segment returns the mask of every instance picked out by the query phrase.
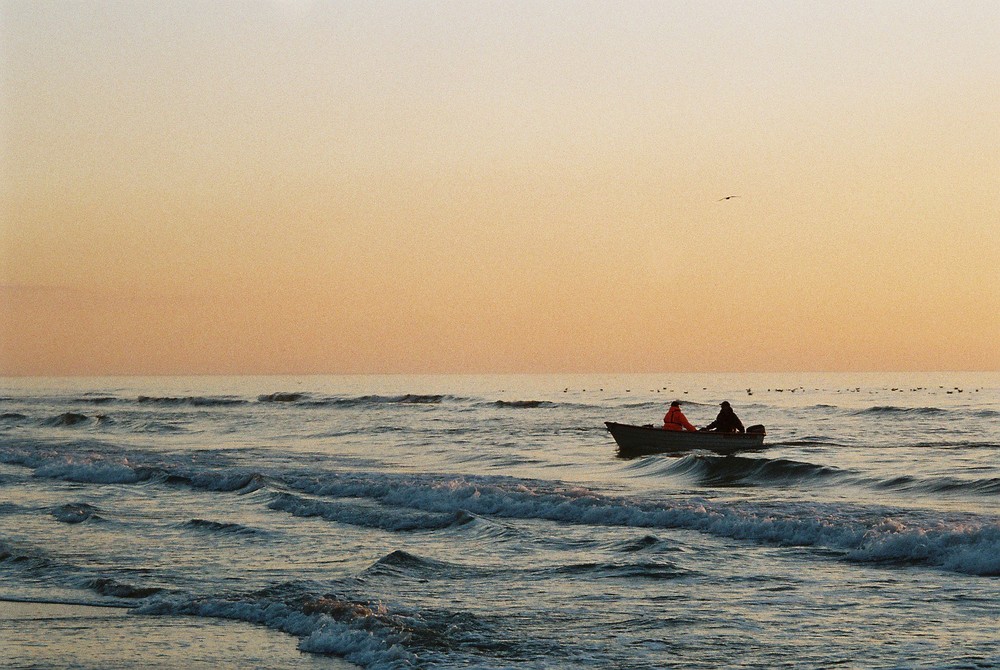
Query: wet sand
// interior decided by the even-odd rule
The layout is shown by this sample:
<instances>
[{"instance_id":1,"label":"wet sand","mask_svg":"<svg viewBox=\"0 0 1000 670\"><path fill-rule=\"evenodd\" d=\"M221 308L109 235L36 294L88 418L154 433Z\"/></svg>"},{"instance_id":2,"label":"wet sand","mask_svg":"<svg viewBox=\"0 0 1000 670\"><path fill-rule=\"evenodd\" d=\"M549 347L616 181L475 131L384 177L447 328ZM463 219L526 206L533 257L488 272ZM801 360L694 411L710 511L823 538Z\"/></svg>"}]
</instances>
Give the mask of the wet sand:
<instances>
[{"instance_id":1,"label":"wet sand","mask_svg":"<svg viewBox=\"0 0 1000 670\"><path fill-rule=\"evenodd\" d=\"M257 668L325 670L356 670L357 666L337 658L299 652L296 637L242 622L204 618L132 615L127 609L101 606L0 600L0 656L4 667L17 669L68 668L83 670L109 670L141 667L147 670L230 668Z\"/></svg>"}]
</instances>

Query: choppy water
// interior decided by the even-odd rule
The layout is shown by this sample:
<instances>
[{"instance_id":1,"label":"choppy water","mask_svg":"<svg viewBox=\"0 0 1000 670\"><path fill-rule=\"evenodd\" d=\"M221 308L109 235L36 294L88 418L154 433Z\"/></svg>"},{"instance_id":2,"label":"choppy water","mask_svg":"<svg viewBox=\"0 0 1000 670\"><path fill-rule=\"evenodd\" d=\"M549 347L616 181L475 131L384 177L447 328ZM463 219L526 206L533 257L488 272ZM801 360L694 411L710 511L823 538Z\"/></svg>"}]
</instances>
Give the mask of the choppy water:
<instances>
[{"instance_id":1,"label":"choppy water","mask_svg":"<svg viewBox=\"0 0 1000 670\"><path fill-rule=\"evenodd\" d=\"M1000 374L854 375L715 375L5 380L0 387L0 599L125 604L144 622L178 614L213 623L234 619L281 631L310 658L329 654L368 668L631 668L1000 667ZM619 459L602 421L658 422L674 397L683 399L689 420L704 426L727 398L745 422L767 424L769 449L730 458L703 454Z\"/></svg>"}]
</instances>

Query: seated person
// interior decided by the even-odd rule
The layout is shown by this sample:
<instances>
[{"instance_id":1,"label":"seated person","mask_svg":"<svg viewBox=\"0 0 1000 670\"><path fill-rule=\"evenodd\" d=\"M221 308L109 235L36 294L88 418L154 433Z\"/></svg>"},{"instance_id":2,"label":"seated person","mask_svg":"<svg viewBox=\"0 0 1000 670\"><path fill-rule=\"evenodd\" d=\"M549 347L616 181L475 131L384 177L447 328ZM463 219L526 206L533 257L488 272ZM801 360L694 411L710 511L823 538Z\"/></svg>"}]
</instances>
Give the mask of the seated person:
<instances>
[{"instance_id":1,"label":"seated person","mask_svg":"<svg viewBox=\"0 0 1000 670\"><path fill-rule=\"evenodd\" d=\"M724 433L744 433L745 431L743 424L732 409L728 401L721 402L721 409L715 421L714 421L702 430Z\"/></svg>"},{"instance_id":2,"label":"seated person","mask_svg":"<svg viewBox=\"0 0 1000 670\"><path fill-rule=\"evenodd\" d=\"M689 422L680 409L680 402L675 400L671 404L664 418L664 424L663 429L667 430L676 431L686 430L691 431L697 431L697 429Z\"/></svg>"}]
</instances>

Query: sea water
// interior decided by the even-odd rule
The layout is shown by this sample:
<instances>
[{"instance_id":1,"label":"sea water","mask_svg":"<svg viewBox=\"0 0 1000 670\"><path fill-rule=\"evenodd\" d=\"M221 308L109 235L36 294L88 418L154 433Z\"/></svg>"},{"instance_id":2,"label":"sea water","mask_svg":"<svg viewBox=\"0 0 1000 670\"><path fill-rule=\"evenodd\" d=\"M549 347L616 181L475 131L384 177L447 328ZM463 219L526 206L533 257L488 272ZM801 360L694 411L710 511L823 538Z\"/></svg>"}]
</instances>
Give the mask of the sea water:
<instances>
[{"instance_id":1,"label":"sea water","mask_svg":"<svg viewBox=\"0 0 1000 670\"><path fill-rule=\"evenodd\" d=\"M112 624L97 617L73 628L82 640L117 630L119 649L157 643L145 667L191 667L191 637L228 629L237 641L250 630L267 634L253 667L478 668L963 668L1000 666L1000 374L940 374L506 376L26 379L0 381L0 608L111 605ZM745 424L766 424L766 449L729 457L700 453L621 459L602 422L658 423L674 398L694 424L706 425L728 399ZM104 653L94 643L55 649L58 618L12 614L0 631L19 668L55 663L82 668L130 667L136 660ZM248 645L210 641L197 650L206 667L223 667Z\"/></svg>"}]
</instances>

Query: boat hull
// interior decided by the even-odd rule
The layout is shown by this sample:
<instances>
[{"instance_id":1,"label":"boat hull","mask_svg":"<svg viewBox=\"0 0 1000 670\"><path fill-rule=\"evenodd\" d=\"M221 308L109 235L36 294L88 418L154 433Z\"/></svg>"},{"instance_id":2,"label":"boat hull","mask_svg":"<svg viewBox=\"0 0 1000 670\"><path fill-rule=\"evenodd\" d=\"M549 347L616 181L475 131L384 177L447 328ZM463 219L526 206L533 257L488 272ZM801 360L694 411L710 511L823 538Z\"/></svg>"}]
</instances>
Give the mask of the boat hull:
<instances>
[{"instance_id":1,"label":"boat hull","mask_svg":"<svg viewBox=\"0 0 1000 670\"><path fill-rule=\"evenodd\" d=\"M750 434L678 431L671 431L652 426L639 426L609 422L604 423L618 445L619 456L630 457L653 454L674 453L682 453L697 450L705 450L724 455L750 450L758 450L764 448L763 442L765 435L762 433Z\"/></svg>"}]
</instances>

